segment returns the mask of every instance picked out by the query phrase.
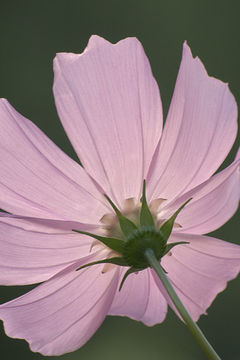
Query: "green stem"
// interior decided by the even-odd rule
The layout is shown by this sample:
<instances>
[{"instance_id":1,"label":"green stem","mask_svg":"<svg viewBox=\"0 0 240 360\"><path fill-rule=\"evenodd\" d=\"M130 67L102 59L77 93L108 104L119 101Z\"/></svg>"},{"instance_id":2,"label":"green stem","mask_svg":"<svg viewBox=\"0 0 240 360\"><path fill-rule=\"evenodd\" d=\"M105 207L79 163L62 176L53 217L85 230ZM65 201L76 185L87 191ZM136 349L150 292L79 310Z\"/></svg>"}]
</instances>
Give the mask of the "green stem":
<instances>
[{"instance_id":1,"label":"green stem","mask_svg":"<svg viewBox=\"0 0 240 360\"><path fill-rule=\"evenodd\" d=\"M211 360L221 360L198 326L193 320L188 312L182 303L175 291L167 277L159 262L156 258L154 253L152 249L147 249L145 252L145 256L149 264L155 271L159 277L163 284L167 292L176 308L188 327L191 332L207 356Z\"/></svg>"}]
</instances>

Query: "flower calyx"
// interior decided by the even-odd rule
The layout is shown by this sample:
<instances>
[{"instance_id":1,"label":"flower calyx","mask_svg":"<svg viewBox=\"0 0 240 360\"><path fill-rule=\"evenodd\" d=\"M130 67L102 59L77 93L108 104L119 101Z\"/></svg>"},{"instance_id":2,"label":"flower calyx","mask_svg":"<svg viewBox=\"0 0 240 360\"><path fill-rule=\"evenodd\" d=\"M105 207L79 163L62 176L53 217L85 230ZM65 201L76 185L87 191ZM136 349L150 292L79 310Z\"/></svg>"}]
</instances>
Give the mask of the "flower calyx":
<instances>
[{"instance_id":1,"label":"flower calyx","mask_svg":"<svg viewBox=\"0 0 240 360\"><path fill-rule=\"evenodd\" d=\"M146 257L145 254L148 249L152 250L157 260L160 261L162 257L168 253L174 246L182 244L187 244L187 242L183 242L167 243L168 240L173 228L175 220L180 211L184 208L191 199L187 200L176 212L157 229L156 222L149 208L146 198L146 182L144 181L138 222L137 224L122 214L110 198L106 194L105 196L115 212L121 231L121 238L106 237L78 230L72 230L74 231L91 237L99 241L113 251L117 256L86 264L77 269L77 271L86 267L98 264L111 264L129 267L122 279L119 290L121 290L124 282L129 275L134 272L138 272L145 269L150 266Z\"/></svg>"}]
</instances>

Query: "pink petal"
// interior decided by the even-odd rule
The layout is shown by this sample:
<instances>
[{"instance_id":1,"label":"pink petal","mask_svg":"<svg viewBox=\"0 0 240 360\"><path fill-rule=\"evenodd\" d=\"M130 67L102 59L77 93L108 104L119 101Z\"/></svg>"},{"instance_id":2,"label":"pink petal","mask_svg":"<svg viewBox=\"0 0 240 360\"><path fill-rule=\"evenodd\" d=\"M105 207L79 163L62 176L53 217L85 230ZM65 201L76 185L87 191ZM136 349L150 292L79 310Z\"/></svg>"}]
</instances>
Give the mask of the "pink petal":
<instances>
[{"instance_id":1,"label":"pink petal","mask_svg":"<svg viewBox=\"0 0 240 360\"><path fill-rule=\"evenodd\" d=\"M82 54L61 53L57 55L54 64L55 75L54 90L56 105L64 127L74 147L86 170L111 197L120 202L124 199L131 197L138 197L141 191L143 179L147 171L156 146L161 134L162 122L162 115L161 102L158 87L152 75L148 60L141 45L137 39L131 38L125 39L114 45L97 36L92 36L86 49Z\"/></svg>"},{"instance_id":2,"label":"pink petal","mask_svg":"<svg viewBox=\"0 0 240 360\"><path fill-rule=\"evenodd\" d=\"M239 146L238 152L237 152L235 160L236 160L240 159L240 148Z\"/></svg>"},{"instance_id":3,"label":"pink petal","mask_svg":"<svg viewBox=\"0 0 240 360\"><path fill-rule=\"evenodd\" d=\"M9 213L0 212L0 221L6 224L13 225L25 230L32 231L47 233L49 234L52 233L58 234L64 232L69 232L73 230L77 230L88 231L93 232L99 230L99 225L87 224L74 221L70 221L58 220L39 218L8 214Z\"/></svg>"},{"instance_id":4,"label":"pink petal","mask_svg":"<svg viewBox=\"0 0 240 360\"><path fill-rule=\"evenodd\" d=\"M185 43L183 47L183 56L171 104L164 129L160 145L159 152L155 156L154 166L152 166L152 172L149 176L149 186L151 190L153 198L160 197L168 199L172 199L178 195L196 186L209 178L218 168L225 158L232 146L237 132L237 108L235 100L227 85L216 79L208 76L206 71L199 58L193 58L189 47Z\"/></svg>"},{"instance_id":5,"label":"pink petal","mask_svg":"<svg viewBox=\"0 0 240 360\"><path fill-rule=\"evenodd\" d=\"M148 269L135 274L131 274L126 280L120 292L116 291L115 297L109 312L110 315L114 315L127 316L135 320L141 321L147 325L151 326L164 321L167 311L167 302L157 287L149 269ZM126 269L122 269L122 275L125 273ZM123 277L121 275L118 288Z\"/></svg>"},{"instance_id":6,"label":"pink petal","mask_svg":"<svg viewBox=\"0 0 240 360\"><path fill-rule=\"evenodd\" d=\"M18 298L0 306L0 318L4 320L5 331L10 337L26 339L29 343L32 351L40 352L44 355L60 355L67 352L73 351L80 347L90 338L100 325L104 319L107 313L115 292L118 278L118 271L114 270L101 274L102 265L95 266L75 272L76 264L69 268L28 293Z\"/></svg>"},{"instance_id":7,"label":"pink petal","mask_svg":"<svg viewBox=\"0 0 240 360\"><path fill-rule=\"evenodd\" d=\"M240 246L206 236L183 234L171 235L171 241L186 241L190 244L176 246L171 251L172 256L166 255L162 260L162 266L167 272L170 280L181 300L196 322L201 314L205 314L207 309L215 298L217 294L225 289L228 281L236 277L240 270ZM160 282L154 275L156 281L160 289L167 298L170 305L174 307L164 291Z\"/></svg>"},{"instance_id":8,"label":"pink petal","mask_svg":"<svg viewBox=\"0 0 240 360\"><path fill-rule=\"evenodd\" d=\"M182 210L177 219L178 223L183 227L177 229L177 231L188 233L203 234L213 231L221 226L231 218L238 208L240 197L240 160L236 160L234 163L202 184L191 190L178 199L177 200L172 207L177 208L188 199L192 198L189 204Z\"/></svg>"},{"instance_id":9,"label":"pink petal","mask_svg":"<svg viewBox=\"0 0 240 360\"><path fill-rule=\"evenodd\" d=\"M78 220L96 223L99 218L105 213L107 208L101 201L105 201L95 187L91 180L82 167L81 167L66 155L38 129L35 125L15 111L7 101L3 99L0 102L1 127L0 138L1 172L0 187L1 196L0 201L0 207L8 211L23 215L41 217L56 219L65 219Z\"/></svg>"},{"instance_id":10,"label":"pink petal","mask_svg":"<svg viewBox=\"0 0 240 360\"><path fill-rule=\"evenodd\" d=\"M18 227L18 223L12 225L2 222L0 217L0 284L5 285L19 285L30 284L45 281L74 262L89 255L92 242L92 238L69 231L65 232L48 234L43 232L29 231L24 230ZM85 227L85 231L90 230Z\"/></svg>"}]
</instances>

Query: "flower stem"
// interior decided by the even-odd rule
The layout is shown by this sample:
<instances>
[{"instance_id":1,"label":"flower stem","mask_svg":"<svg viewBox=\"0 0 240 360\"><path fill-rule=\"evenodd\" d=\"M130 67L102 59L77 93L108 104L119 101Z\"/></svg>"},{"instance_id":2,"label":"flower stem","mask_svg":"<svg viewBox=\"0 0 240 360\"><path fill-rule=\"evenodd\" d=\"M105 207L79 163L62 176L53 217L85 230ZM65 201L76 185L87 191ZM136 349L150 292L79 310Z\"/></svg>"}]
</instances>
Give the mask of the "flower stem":
<instances>
[{"instance_id":1,"label":"flower stem","mask_svg":"<svg viewBox=\"0 0 240 360\"><path fill-rule=\"evenodd\" d=\"M176 308L188 327L191 332L207 356L211 360L221 360L198 326L193 320L188 312L182 303L175 291L167 277L159 262L156 258L154 253L152 249L147 249L145 252L145 256L149 264L155 271L158 276L162 282L167 292Z\"/></svg>"}]
</instances>

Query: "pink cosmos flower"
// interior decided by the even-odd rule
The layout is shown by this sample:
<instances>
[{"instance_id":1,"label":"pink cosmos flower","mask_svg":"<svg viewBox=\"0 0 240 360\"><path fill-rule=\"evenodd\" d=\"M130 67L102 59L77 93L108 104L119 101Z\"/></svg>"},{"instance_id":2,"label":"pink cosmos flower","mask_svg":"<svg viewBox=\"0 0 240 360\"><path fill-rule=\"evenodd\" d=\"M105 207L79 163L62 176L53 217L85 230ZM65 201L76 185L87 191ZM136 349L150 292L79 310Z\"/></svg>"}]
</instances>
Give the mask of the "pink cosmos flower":
<instances>
[{"instance_id":1,"label":"pink cosmos flower","mask_svg":"<svg viewBox=\"0 0 240 360\"><path fill-rule=\"evenodd\" d=\"M150 268L129 276L119 292L119 286L126 268L120 266L101 264L75 271L81 265L111 256L111 250L89 237L71 231L75 229L100 234L111 231L115 225L115 214L103 194L108 195L129 218L138 210L144 178L146 179L147 199L156 221L160 223L169 218L177 208L190 198L192 199L179 215L169 242L187 241L188 244L176 246L161 261L177 293L195 321L205 312L217 294L225 288L226 282L236 276L240 268L240 247L208 236L203 236L224 224L236 211L240 196L240 149L233 164L221 172L214 174L232 147L237 131L237 109L235 101L226 84L208 76L200 60L192 57L189 47L184 43L182 61L166 123L162 133L162 109L159 91L141 44L134 38L125 39L114 45L97 36L93 36L83 54L59 53L54 62L54 92L57 109L64 128L84 167L82 167L68 157L32 123L14 110L5 99L0 102L0 152L1 158L0 207L12 214L0 213L0 283L6 285L43 283L25 295L0 306L0 318L4 321L5 331L10 337L27 339L32 350L47 355L58 355L78 349L91 337L108 314L126 316L151 326L164 320L168 304L174 308L161 283Z\"/></svg>"}]
</instances>

